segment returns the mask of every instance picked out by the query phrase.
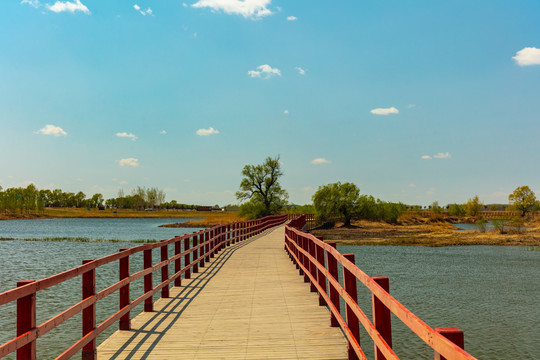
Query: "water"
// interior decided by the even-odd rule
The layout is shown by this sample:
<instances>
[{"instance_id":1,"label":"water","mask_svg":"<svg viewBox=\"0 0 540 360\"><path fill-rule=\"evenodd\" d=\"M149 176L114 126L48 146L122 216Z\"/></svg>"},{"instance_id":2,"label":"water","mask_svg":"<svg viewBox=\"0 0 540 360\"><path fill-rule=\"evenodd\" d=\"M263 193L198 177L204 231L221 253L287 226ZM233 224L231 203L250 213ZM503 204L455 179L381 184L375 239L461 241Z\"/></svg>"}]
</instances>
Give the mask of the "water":
<instances>
[{"instance_id":1,"label":"water","mask_svg":"<svg viewBox=\"0 0 540 360\"><path fill-rule=\"evenodd\" d=\"M474 356L480 359L540 359L540 255L539 251L528 251L522 247L507 247L485 246L450 247L348 246L338 246L339 252L355 254L356 264L370 276L388 276L390 280L390 293L399 301L431 327L457 327L465 332L465 349ZM404 326L394 315L392 319L394 349L401 359L433 359L433 351ZM359 305L371 319L371 293L359 282ZM361 332L361 343L369 358L373 358L373 346L368 334Z\"/></svg>"},{"instance_id":2,"label":"water","mask_svg":"<svg viewBox=\"0 0 540 360\"><path fill-rule=\"evenodd\" d=\"M16 282L22 280L38 280L81 265L82 259L96 259L116 252L121 248L126 248L141 245L128 240L149 239L161 240L201 230L192 228L159 228L160 224L185 221L189 219L61 219L0 221L0 237L7 238L86 237L92 239L112 239L125 240L121 243L109 242L43 241L28 241L16 240L0 241L1 266L0 271L0 292L8 290L16 286ZM37 323L40 324L77 302L82 297L80 276L37 293ZM37 359L50 359L55 357L80 338L81 331L81 315L78 314L37 340ZM0 345L16 336L16 315L15 303L0 306ZM118 261L101 267L96 270L96 290L100 291L116 282L118 278ZM96 316L98 325L118 310L118 292L98 302ZM143 269L143 252L130 256L130 273ZM130 284L131 298L133 299L143 294L143 283L140 279ZM98 345L119 327L117 322L98 337ZM155 264L160 256L159 249L154 249L153 258ZM131 313L133 317L142 311L142 305L135 308ZM158 284L159 273L153 276L154 286ZM15 359L15 353L11 353L5 359ZM173 247L169 246L170 256L173 252ZM169 274L174 272L171 264ZM159 298L157 293L153 299Z\"/></svg>"},{"instance_id":3,"label":"water","mask_svg":"<svg viewBox=\"0 0 540 360\"><path fill-rule=\"evenodd\" d=\"M389 276L391 294L429 325L433 327L455 326L465 331L465 349L479 359L540 359L540 251L527 251L522 247L473 246L462 247L337 246L341 253L355 253L357 265L370 276ZM83 259L101 257L116 252L121 248L140 245L129 241L136 239L163 239L200 230L179 228L157 228L159 224L180 221L176 219L56 219L48 220L0 221L0 237L34 238L59 236L122 239L126 243L96 242L0 241L1 266L0 271L0 292L14 287L17 280L40 279L79 265ZM81 281L79 277L37 293L37 318L39 324L81 299ZM81 336L81 318L79 314L38 340L38 359L54 358ZM403 359L434 359L432 350L402 325L399 319L392 317L394 350ZM0 345L15 336L15 305L0 305ZM98 268L96 272L97 292L118 280L118 262ZM102 322L118 309L118 293L97 302L97 323ZM371 319L371 294L359 283L359 304ZM367 334L361 332L361 344L369 359L373 357L373 345ZM142 253L130 257L130 272L142 270ZM132 299L142 294L142 278L131 284ZM98 337L98 344L119 327L116 323ZM139 306L132 313L133 317L142 310ZM153 254L154 261L160 257L156 249ZM160 275L156 274L153 281L155 286ZM15 359L12 353L6 359Z\"/></svg>"},{"instance_id":4,"label":"water","mask_svg":"<svg viewBox=\"0 0 540 360\"><path fill-rule=\"evenodd\" d=\"M163 224L180 223L195 219L146 218L110 218L106 219L86 218L77 218L73 219L67 218L65 219L52 219L18 220L0 221L0 238L17 238L15 239L58 237L75 238L80 237L94 239L103 239L130 240L147 239L160 240L172 238L176 235L181 235L200 230L191 228L179 228L157 227Z\"/></svg>"},{"instance_id":5,"label":"water","mask_svg":"<svg viewBox=\"0 0 540 360\"><path fill-rule=\"evenodd\" d=\"M478 230L478 226L474 224L466 223L454 223L456 224L452 224L460 230ZM489 231L495 230L495 228L494 224L490 221L489 220L486 224L486 230ZM508 225L505 225L505 230L515 230L518 229L509 225L511 224L506 224ZM522 227L519 229L523 230L527 229L531 229L533 227Z\"/></svg>"}]
</instances>

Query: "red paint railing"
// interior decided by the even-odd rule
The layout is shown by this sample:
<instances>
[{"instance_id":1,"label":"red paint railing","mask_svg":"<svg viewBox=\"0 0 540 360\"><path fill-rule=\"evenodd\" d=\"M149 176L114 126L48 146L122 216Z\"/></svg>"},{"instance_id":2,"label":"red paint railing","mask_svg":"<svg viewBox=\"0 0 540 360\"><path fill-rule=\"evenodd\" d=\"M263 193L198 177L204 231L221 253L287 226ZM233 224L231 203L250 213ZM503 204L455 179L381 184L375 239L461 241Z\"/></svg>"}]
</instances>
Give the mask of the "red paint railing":
<instances>
[{"instance_id":1,"label":"red paint railing","mask_svg":"<svg viewBox=\"0 0 540 360\"><path fill-rule=\"evenodd\" d=\"M153 311L153 295L161 291L161 298L169 298L169 285L181 286L181 274L188 278L226 246L259 234L265 230L288 221L288 215L277 215L254 220L231 223L217 226L194 233L176 237L156 243L142 245L127 249L122 249L117 253L97 259L84 259L82 265L38 281L30 280L17 282L17 288L0 293L0 306L12 302L17 302L17 322L16 337L0 346L0 358L17 351L17 359L36 359L36 340L75 315L82 312L83 337L67 348L57 359L68 359L82 349L82 359L96 359L96 337L118 320L120 330L130 330L130 311L136 306L144 302L144 311ZM82 300L41 324L36 326L36 293L78 276L82 277ZM96 293L96 269L115 261L119 262L119 281ZM96 324L96 308L98 301L116 292L119 292L120 309L100 324ZM143 252L143 270L130 274L128 269L130 256ZM141 278L144 282L144 293L135 299L131 298L130 283ZM160 248L160 262L154 264L152 258L152 249ZM154 287L152 280L154 272L161 272L161 283ZM174 255L169 257L168 245L174 246ZM169 265L174 263L174 273L169 277ZM184 257L184 267L181 267L181 257ZM182 242L185 248L181 252Z\"/></svg>"},{"instance_id":2,"label":"red paint railing","mask_svg":"<svg viewBox=\"0 0 540 360\"><path fill-rule=\"evenodd\" d=\"M341 254L336 248L336 243L326 243L313 235L300 230L305 221L301 216L285 227L285 248L305 282L311 284L311 292L319 292L319 305L329 307L331 315L330 323L332 327L341 327L349 342L348 359L367 359L360 346L359 323L363 326L375 345L375 359L399 359L392 349L392 339L390 315L392 313L435 351L435 359L466 359L471 360L475 358L463 350L463 332L456 328L431 328L389 294L389 281L387 277L370 277L356 266L353 254ZM367 287L372 294L373 320L369 319L357 303L357 280ZM343 285L339 284L338 263L343 267ZM346 318L342 317L340 311L340 298L344 301Z\"/></svg>"}]
</instances>

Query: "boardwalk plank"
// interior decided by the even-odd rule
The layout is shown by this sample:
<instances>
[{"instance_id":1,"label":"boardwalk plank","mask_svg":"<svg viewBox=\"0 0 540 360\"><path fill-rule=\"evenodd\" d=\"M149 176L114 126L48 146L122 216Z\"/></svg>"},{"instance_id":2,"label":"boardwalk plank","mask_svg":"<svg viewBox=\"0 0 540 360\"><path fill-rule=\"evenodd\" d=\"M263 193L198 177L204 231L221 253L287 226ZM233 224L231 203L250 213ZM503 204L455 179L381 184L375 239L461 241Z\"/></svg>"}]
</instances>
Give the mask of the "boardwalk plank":
<instances>
[{"instance_id":1,"label":"boardwalk plank","mask_svg":"<svg viewBox=\"0 0 540 360\"><path fill-rule=\"evenodd\" d=\"M283 249L284 226L280 226L259 236L231 246L224 250L189 280L182 280L182 287L171 288L171 298L158 300L154 305L155 312L141 314L132 320L132 331L116 331L98 347L98 359L305 359L347 359L347 342L339 329L329 327L329 311L324 307L318 306L318 295L309 292L309 284L305 284Z\"/></svg>"}]
</instances>

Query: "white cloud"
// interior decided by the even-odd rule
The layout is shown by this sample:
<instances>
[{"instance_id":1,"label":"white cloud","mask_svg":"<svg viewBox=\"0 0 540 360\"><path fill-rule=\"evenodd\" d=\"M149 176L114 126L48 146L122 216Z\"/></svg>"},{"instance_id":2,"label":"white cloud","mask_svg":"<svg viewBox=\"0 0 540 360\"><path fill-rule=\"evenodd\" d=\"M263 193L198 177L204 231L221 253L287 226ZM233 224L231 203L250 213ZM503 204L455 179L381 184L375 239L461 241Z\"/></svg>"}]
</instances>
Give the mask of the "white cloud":
<instances>
[{"instance_id":1,"label":"white cloud","mask_svg":"<svg viewBox=\"0 0 540 360\"><path fill-rule=\"evenodd\" d=\"M182 3L183 7L188 7L188 5L184 2Z\"/></svg>"},{"instance_id":2,"label":"white cloud","mask_svg":"<svg viewBox=\"0 0 540 360\"><path fill-rule=\"evenodd\" d=\"M77 11L79 11L83 12L87 14L91 14L90 10L83 4L82 4L80 0L75 0L75 2L64 1L66 2L57 1L52 5L46 5L47 9L51 11L56 13L65 12L69 12L73 13Z\"/></svg>"},{"instance_id":3,"label":"white cloud","mask_svg":"<svg viewBox=\"0 0 540 360\"><path fill-rule=\"evenodd\" d=\"M163 135L164 135L168 133L164 130L163 130L159 133Z\"/></svg>"},{"instance_id":4,"label":"white cloud","mask_svg":"<svg viewBox=\"0 0 540 360\"><path fill-rule=\"evenodd\" d=\"M119 162L120 166L138 167L139 165L139 160L136 158L124 158L126 159L121 159Z\"/></svg>"},{"instance_id":5,"label":"white cloud","mask_svg":"<svg viewBox=\"0 0 540 360\"><path fill-rule=\"evenodd\" d=\"M119 182L121 183L119 184L123 185L127 185L128 183L128 182L124 180Z\"/></svg>"},{"instance_id":6,"label":"white cloud","mask_svg":"<svg viewBox=\"0 0 540 360\"><path fill-rule=\"evenodd\" d=\"M45 135L61 136L65 136L68 134L63 129L57 126L48 124L43 128L41 129L36 132L37 133Z\"/></svg>"},{"instance_id":7,"label":"white cloud","mask_svg":"<svg viewBox=\"0 0 540 360\"><path fill-rule=\"evenodd\" d=\"M219 134L219 131L217 130L212 127L211 127L207 129L200 129L196 131L197 135L202 136L208 136L214 134Z\"/></svg>"},{"instance_id":8,"label":"white cloud","mask_svg":"<svg viewBox=\"0 0 540 360\"><path fill-rule=\"evenodd\" d=\"M131 133L123 132L119 132L115 134L117 135L115 136L120 137L129 138L133 140L134 142L137 138L137 136Z\"/></svg>"},{"instance_id":9,"label":"white cloud","mask_svg":"<svg viewBox=\"0 0 540 360\"><path fill-rule=\"evenodd\" d=\"M266 7L271 4L271 0L200 0L190 6L197 8L209 8L214 11L222 11L228 14L240 15L246 18L260 18L274 14Z\"/></svg>"},{"instance_id":10,"label":"white cloud","mask_svg":"<svg viewBox=\"0 0 540 360\"><path fill-rule=\"evenodd\" d=\"M514 57L512 57L517 63L520 67L521 66L540 65L540 49L533 47L526 47L519 51L518 51Z\"/></svg>"},{"instance_id":11,"label":"white cloud","mask_svg":"<svg viewBox=\"0 0 540 360\"><path fill-rule=\"evenodd\" d=\"M310 192L316 190L313 187L309 186L304 186L306 187L302 187L300 190L304 192Z\"/></svg>"},{"instance_id":12,"label":"white cloud","mask_svg":"<svg viewBox=\"0 0 540 360\"><path fill-rule=\"evenodd\" d=\"M317 158L313 160L310 162L313 164L321 164L330 163L330 161L324 158Z\"/></svg>"},{"instance_id":13,"label":"white cloud","mask_svg":"<svg viewBox=\"0 0 540 360\"><path fill-rule=\"evenodd\" d=\"M408 185L410 186L409 187L413 188L417 186L413 183L412 183Z\"/></svg>"},{"instance_id":14,"label":"white cloud","mask_svg":"<svg viewBox=\"0 0 540 360\"><path fill-rule=\"evenodd\" d=\"M148 6L147 10L141 10L141 8L138 4L134 4L133 7L134 9L142 15L144 16L149 15L153 15L153 11Z\"/></svg>"},{"instance_id":15,"label":"white cloud","mask_svg":"<svg viewBox=\"0 0 540 360\"><path fill-rule=\"evenodd\" d=\"M298 18L294 16L288 16L287 19L289 21L296 21Z\"/></svg>"},{"instance_id":16,"label":"white cloud","mask_svg":"<svg viewBox=\"0 0 540 360\"><path fill-rule=\"evenodd\" d=\"M284 114L289 114L289 111L288 110L284 110L283 113Z\"/></svg>"},{"instance_id":17,"label":"white cloud","mask_svg":"<svg viewBox=\"0 0 540 360\"><path fill-rule=\"evenodd\" d=\"M21 0L20 4L28 4L33 7L36 8L40 7L41 4L40 4L38 0Z\"/></svg>"},{"instance_id":18,"label":"white cloud","mask_svg":"<svg viewBox=\"0 0 540 360\"><path fill-rule=\"evenodd\" d=\"M372 109L370 112L373 114L378 115L382 115L397 114L400 112L394 107L390 107L392 108L380 108Z\"/></svg>"},{"instance_id":19,"label":"white cloud","mask_svg":"<svg viewBox=\"0 0 540 360\"><path fill-rule=\"evenodd\" d=\"M297 72L301 75L305 75L305 70L300 67L296 67L294 68L299 71Z\"/></svg>"},{"instance_id":20,"label":"white cloud","mask_svg":"<svg viewBox=\"0 0 540 360\"><path fill-rule=\"evenodd\" d=\"M248 75L253 78L260 78L262 74L263 75L267 75L265 77L265 79L271 78L269 77L276 75L281 76L281 74L280 70L276 68L272 68L270 65L264 64L257 67L258 70L252 70L248 71Z\"/></svg>"},{"instance_id":21,"label":"white cloud","mask_svg":"<svg viewBox=\"0 0 540 360\"><path fill-rule=\"evenodd\" d=\"M421 156L421 159L432 159L432 157L428 155L425 155Z\"/></svg>"},{"instance_id":22,"label":"white cloud","mask_svg":"<svg viewBox=\"0 0 540 360\"><path fill-rule=\"evenodd\" d=\"M416 104L410 104L406 106L408 107L406 108L410 109L416 107Z\"/></svg>"},{"instance_id":23,"label":"white cloud","mask_svg":"<svg viewBox=\"0 0 540 360\"><path fill-rule=\"evenodd\" d=\"M438 153L432 157L435 157L433 158L443 159L447 159L451 158L451 154L450 156L449 152L445 152L447 153Z\"/></svg>"},{"instance_id":24,"label":"white cloud","mask_svg":"<svg viewBox=\"0 0 540 360\"><path fill-rule=\"evenodd\" d=\"M436 189L437 188L431 188L427 190L426 193L427 195L431 195L435 193Z\"/></svg>"}]
</instances>

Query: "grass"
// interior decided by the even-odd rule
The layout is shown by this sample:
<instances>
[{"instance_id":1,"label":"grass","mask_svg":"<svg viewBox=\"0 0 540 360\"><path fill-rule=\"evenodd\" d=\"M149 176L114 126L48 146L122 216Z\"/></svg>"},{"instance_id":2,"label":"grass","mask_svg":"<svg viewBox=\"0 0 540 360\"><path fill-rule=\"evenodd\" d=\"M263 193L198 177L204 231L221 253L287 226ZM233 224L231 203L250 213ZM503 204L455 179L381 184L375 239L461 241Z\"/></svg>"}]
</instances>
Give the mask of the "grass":
<instances>
[{"instance_id":1,"label":"grass","mask_svg":"<svg viewBox=\"0 0 540 360\"><path fill-rule=\"evenodd\" d=\"M106 242L117 243L121 242L142 243L154 243L159 242L159 240L147 239L130 240L108 239L92 239L84 237L57 237L35 238L10 238L0 237L0 241L11 241L15 240L20 241L33 241L56 242L66 241L73 242Z\"/></svg>"}]
</instances>

